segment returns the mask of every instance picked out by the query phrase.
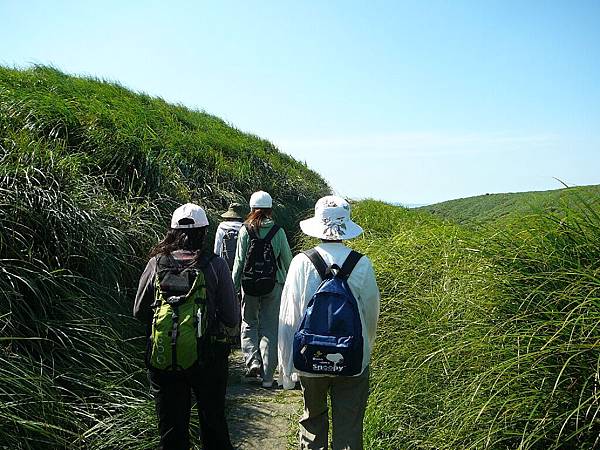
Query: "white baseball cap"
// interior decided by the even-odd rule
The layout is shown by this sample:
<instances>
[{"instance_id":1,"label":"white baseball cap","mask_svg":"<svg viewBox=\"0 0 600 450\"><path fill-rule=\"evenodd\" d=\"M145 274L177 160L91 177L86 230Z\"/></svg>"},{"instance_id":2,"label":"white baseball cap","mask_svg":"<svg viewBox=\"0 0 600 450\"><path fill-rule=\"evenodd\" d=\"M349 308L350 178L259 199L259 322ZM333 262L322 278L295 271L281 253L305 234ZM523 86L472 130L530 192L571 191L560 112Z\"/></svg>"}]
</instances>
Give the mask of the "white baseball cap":
<instances>
[{"instance_id":1,"label":"white baseball cap","mask_svg":"<svg viewBox=\"0 0 600 450\"><path fill-rule=\"evenodd\" d=\"M187 203L177 208L172 214L171 228L176 229L196 228L208 226L209 224L205 211L198 205L191 203ZM178 223L183 219L189 219L193 220L193 223L185 224Z\"/></svg>"},{"instance_id":2,"label":"white baseball cap","mask_svg":"<svg viewBox=\"0 0 600 450\"><path fill-rule=\"evenodd\" d=\"M326 240L342 240L355 238L363 232L362 228L350 219L350 206L348 202L342 198L337 196L325 196L318 200L315 205L315 216L300 222L300 228L307 235Z\"/></svg>"},{"instance_id":3,"label":"white baseball cap","mask_svg":"<svg viewBox=\"0 0 600 450\"><path fill-rule=\"evenodd\" d=\"M263 191L258 191L253 193L250 199L249 206L252 208L272 208L272 198L267 192Z\"/></svg>"}]
</instances>

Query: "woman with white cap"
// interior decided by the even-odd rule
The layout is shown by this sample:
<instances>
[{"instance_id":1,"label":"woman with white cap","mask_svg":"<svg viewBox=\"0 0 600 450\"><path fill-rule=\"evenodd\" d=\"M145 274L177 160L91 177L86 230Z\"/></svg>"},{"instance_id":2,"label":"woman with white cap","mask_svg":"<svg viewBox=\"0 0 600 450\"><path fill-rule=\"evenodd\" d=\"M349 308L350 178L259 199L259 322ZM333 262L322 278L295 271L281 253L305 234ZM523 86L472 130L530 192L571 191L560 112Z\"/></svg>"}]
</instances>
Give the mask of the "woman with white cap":
<instances>
[{"instance_id":1,"label":"woman with white cap","mask_svg":"<svg viewBox=\"0 0 600 450\"><path fill-rule=\"evenodd\" d=\"M274 372L277 366L278 316L282 289L292 257L290 248L284 230L272 220L272 198L267 192L259 191L252 194L249 203L251 210L239 232L235 261L232 274L236 292L242 291L242 307L241 342L246 368L246 375L250 377L262 376L262 386L268 388L274 386Z\"/></svg>"},{"instance_id":2,"label":"woman with white cap","mask_svg":"<svg viewBox=\"0 0 600 450\"><path fill-rule=\"evenodd\" d=\"M190 449L189 426L192 390L197 402L202 448L208 450L232 450L225 414L225 398L228 375L228 356L230 351L223 327L232 327L238 323L239 310L228 265L223 258L201 250L209 223L204 210L196 204L188 203L174 210L170 227L164 239L151 250L149 261L140 279L133 310L133 315L147 325L148 348L146 362L151 389L154 396L160 436L159 450L186 450Z\"/></svg>"},{"instance_id":3,"label":"woman with white cap","mask_svg":"<svg viewBox=\"0 0 600 450\"><path fill-rule=\"evenodd\" d=\"M328 448L328 416L327 395L331 398L332 430L332 448L350 450L362 449L363 420L368 396L369 382L369 361L375 338L380 302L380 298L372 264L368 257L356 253L357 257L346 281L358 307L362 344L362 364L357 362L357 374L353 376L302 372L294 367L294 335L298 331L309 302L321 284L322 278L308 251L295 256L290 266L282 295L279 322L279 364L280 382L286 390L295 387L294 379L299 375L304 401L304 412L300 420L300 448ZM344 245L342 241L357 237L363 232L362 228L350 219L350 205L342 198L335 196L327 196L317 200L314 217L300 222L300 227L305 234L321 239L321 243L314 249L318 254L316 259L322 261L323 267L344 269L344 263L351 259L351 249ZM306 351L306 346L299 353Z\"/></svg>"}]
</instances>

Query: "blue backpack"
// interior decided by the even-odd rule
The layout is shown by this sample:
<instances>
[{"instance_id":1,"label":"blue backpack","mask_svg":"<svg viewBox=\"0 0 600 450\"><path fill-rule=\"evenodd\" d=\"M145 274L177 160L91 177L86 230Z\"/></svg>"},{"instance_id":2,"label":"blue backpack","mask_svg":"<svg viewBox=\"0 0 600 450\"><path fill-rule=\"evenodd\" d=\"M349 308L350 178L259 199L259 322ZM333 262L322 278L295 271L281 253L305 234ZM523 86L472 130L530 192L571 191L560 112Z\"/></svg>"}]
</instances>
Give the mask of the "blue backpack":
<instances>
[{"instance_id":1,"label":"blue backpack","mask_svg":"<svg viewBox=\"0 0 600 450\"><path fill-rule=\"evenodd\" d=\"M328 267L323 259L315 249L303 252L311 261L321 276L322 281L314 295L310 299L298 330L294 335L293 350L293 361L296 369L307 373L352 376L362 372L363 346L362 327L357 302L348 285L347 280L355 266L363 255L352 250L340 269L336 264Z\"/></svg>"}]
</instances>

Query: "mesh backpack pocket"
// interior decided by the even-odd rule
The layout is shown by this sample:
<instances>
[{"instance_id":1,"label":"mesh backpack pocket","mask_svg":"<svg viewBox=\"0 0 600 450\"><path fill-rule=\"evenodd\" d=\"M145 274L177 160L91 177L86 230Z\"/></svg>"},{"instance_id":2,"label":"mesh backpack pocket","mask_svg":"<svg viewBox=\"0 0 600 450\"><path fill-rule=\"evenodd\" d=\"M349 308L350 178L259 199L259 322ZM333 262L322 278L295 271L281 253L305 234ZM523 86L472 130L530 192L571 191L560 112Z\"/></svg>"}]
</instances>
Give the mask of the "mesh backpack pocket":
<instances>
[{"instance_id":1,"label":"mesh backpack pocket","mask_svg":"<svg viewBox=\"0 0 600 450\"><path fill-rule=\"evenodd\" d=\"M337 265L328 267L316 250L312 249L305 253L319 272L322 281L309 302L293 341L293 361L296 369L307 373L351 376L360 374L362 370L363 348L362 327L357 303L347 283L347 279L358 261L362 256L359 252L352 251L340 269Z\"/></svg>"}]
</instances>

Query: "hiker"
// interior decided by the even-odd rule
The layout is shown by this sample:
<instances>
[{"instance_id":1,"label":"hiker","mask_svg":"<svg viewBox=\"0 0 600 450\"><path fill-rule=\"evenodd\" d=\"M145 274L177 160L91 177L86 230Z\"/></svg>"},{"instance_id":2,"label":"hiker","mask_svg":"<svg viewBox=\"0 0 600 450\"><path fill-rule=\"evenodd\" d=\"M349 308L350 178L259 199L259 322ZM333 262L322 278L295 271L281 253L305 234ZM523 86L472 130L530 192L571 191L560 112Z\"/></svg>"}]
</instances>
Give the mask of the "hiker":
<instances>
[{"instance_id":1,"label":"hiker","mask_svg":"<svg viewBox=\"0 0 600 450\"><path fill-rule=\"evenodd\" d=\"M214 246L214 253L222 257L227 263L230 271L232 271L235 259L238 237L240 228L244 219L245 208L239 203L231 203L227 211L220 216L224 219L218 226L216 232ZM241 316L238 316L236 326L227 329L230 344L240 349L241 343L240 330L241 320ZM236 296L239 305L241 303L241 293L237 290Z\"/></svg>"},{"instance_id":2,"label":"hiker","mask_svg":"<svg viewBox=\"0 0 600 450\"><path fill-rule=\"evenodd\" d=\"M148 342L146 360L151 390L154 396L160 436L160 450L186 450L190 448L189 427L192 390L197 403L202 449L232 449L225 417L225 398L228 373L229 344L225 341L223 327L236 325L239 312L229 269L223 258L201 250L209 223L204 210L195 204L187 203L176 209L172 217L171 226L164 239L151 250L150 259L140 279L132 314L147 325Z\"/></svg>"},{"instance_id":3,"label":"hiker","mask_svg":"<svg viewBox=\"0 0 600 450\"><path fill-rule=\"evenodd\" d=\"M267 192L259 191L252 194L249 202L251 210L239 232L237 249L233 272L233 279L236 291L242 290L242 303L241 344L248 377L262 377L262 386L266 388L275 387L273 378L277 363L278 316L282 288L292 256L284 230L272 220L272 198Z\"/></svg>"},{"instance_id":4,"label":"hiker","mask_svg":"<svg viewBox=\"0 0 600 450\"><path fill-rule=\"evenodd\" d=\"M220 216L225 220L218 225L216 232L214 246L214 253L224 258L231 271L233 267L237 245L238 236L240 228L244 219L244 207L239 203L231 203L227 211Z\"/></svg>"},{"instance_id":5,"label":"hiker","mask_svg":"<svg viewBox=\"0 0 600 450\"><path fill-rule=\"evenodd\" d=\"M379 311L380 298L371 261L366 257L344 245L343 241L357 237L363 229L350 219L350 205L341 197L327 196L317 200L314 217L300 222L300 228L305 234L322 240L318 247L296 255L292 260L282 294L279 322L279 381L285 389L293 389L298 375L304 400L304 412L300 419L300 449L328 449L328 416L327 395L330 397L332 421L332 450L353 450L362 449L363 420L369 391L369 362L374 342Z\"/></svg>"}]
</instances>

